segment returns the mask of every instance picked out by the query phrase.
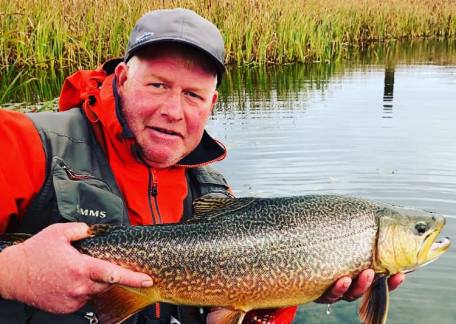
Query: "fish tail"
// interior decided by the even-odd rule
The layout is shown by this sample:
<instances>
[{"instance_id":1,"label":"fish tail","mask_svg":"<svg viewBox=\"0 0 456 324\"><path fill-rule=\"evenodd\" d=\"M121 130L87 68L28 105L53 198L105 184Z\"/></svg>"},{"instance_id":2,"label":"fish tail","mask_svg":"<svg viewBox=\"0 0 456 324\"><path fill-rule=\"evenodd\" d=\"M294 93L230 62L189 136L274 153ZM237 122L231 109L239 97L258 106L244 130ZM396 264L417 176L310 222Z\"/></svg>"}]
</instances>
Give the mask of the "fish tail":
<instances>
[{"instance_id":1,"label":"fish tail","mask_svg":"<svg viewBox=\"0 0 456 324\"><path fill-rule=\"evenodd\" d=\"M91 303L95 308L95 312L101 324L102 323L120 323L151 304L159 301L158 293L156 288L135 288L119 285L114 285L107 291L97 295L92 299Z\"/></svg>"}]
</instances>

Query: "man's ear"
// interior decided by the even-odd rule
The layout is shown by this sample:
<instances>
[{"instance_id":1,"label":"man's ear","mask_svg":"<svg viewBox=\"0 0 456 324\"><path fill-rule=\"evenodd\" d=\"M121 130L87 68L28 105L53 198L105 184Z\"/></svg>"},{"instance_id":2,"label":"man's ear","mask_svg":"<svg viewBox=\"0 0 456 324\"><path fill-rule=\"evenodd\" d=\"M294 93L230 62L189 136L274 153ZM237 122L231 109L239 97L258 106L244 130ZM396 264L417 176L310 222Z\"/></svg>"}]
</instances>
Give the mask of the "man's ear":
<instances>
[{"instance_id":1,"label":"man's ear","mask_svg":"<svg viewBox=\"0 0 456 324\"><path fill-rule=\"evenodd\" d=\"M117 84L118 90L120 94L122 93L126 83L128 76L128 67L126 63L125 62L121 62L121 63L117 65L114 72L117 82Z\"/></svg>"},{"instance_id":2,"label":"man's ear","mask_svg":"<svg viewBox=\"0 0 456 324\"><path fill-rule=\"evenodd\" d=\"M213 110L218 99L218 91L216 90L214 90L214 93L212 98L211 107L211 112L213 112Z\"/></svg>"}]
</instances>

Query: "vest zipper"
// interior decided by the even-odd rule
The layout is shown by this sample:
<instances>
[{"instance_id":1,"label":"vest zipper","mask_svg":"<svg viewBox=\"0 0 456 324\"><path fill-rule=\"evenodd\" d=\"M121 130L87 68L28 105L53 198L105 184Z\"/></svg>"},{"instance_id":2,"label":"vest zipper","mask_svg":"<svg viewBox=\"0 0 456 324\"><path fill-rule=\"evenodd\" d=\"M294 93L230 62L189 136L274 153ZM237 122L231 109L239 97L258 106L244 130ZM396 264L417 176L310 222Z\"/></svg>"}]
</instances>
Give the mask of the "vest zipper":
<instances>
[{"instance_id":1,"label":"vest zipper","mask_svg":"<svg viewBox=\"0 0 456 324\"><path fill-rule=\"evenodd\" d=\"M78 181L85 180L94 180L99 181L105 184L109 190L109 191L113 192L113 191L110 185L104 180L95 176L87 174L83 174L75 172L75 171L62 162L59 163L61 167L67 175L70 180Z\"/></svg>"},{"instance_id":2,"label":"vest zipper","mask_svg":"<svg viewBox=\"0 0 456 324\"><path fill-rule=\"evenodd\" d=\"M92 179L96 178L90 175L76 173L75 171L71 169L67 166L63 164L61 164L62 169L63 169L71 180L81 180Z\"/></svg>"},{"instance_id":3,"label":"vest zipper","mask_svg":"<svg viewBox=\"0 0 456 324\"><path fill-rule=\"evenodd\" d=\"M158 185L156 171L150 167L148 167L149 178L148 185L148 197L149 207L153 224L160 224L162 223L158 203L157 197L158 193Z\"/></svg>"}]
</instances>

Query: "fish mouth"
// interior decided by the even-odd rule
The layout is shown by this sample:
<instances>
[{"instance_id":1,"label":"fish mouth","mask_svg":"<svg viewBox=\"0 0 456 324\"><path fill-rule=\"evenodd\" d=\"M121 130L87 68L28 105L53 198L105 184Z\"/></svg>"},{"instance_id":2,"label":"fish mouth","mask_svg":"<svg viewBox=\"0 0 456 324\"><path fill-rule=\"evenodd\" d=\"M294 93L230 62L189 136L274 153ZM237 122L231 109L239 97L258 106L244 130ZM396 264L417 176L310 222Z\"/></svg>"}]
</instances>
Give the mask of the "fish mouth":
<instances>
[{"instance_id":1,"label":"fish mouth","mask_svg":"<svg viewBox=\"0 0 456 324\"><path fill-rule=\"evenodd\" d=\"M437 258L448 250L451 244L450 238L448 237L443 237L445 238L440 238L433 241L429 251L428 256L429 261L427 263L434 261Z\"/></svg>"},{"instance_id":2,"label":"fish mouth","mask_svg":"<svg viewBox=\"0 0 456 324\"><path fill-rule=\"evenodd\" d=\"M423 242L423 246L418 256L418 266L423 266L429 264L437 259L449 249L451 242L448 237L438 238L439 235L445 224L445 219L442 217L437 218L435 229L424 238Z\"/></svg>"},{"instance_id":3,"label":"fish mouth","mask_svg":"<svg viewBox=\"0 0 456 324\"><path fill-rule=\"evenodd\" d=\"M413 272L419 268L423 267L435 261L450 248L451 240L447 237L437 239L430 241L432 242L430 246L427 254L423 253L420 253L417 264L413 267L401 271L406 274ZM432 233L427 236L429 237L434 234L435 238L438 235L440 231L436 231L436 234Z\"/></svg>"}]
</instances>

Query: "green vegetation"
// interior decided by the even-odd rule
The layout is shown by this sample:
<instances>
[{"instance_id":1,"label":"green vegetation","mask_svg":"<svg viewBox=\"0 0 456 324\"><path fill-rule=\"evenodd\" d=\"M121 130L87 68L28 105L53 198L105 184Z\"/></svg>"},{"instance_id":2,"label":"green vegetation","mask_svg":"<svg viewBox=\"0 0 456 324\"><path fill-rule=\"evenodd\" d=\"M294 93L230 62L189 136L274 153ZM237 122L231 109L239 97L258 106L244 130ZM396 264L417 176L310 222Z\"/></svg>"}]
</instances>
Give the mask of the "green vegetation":
<instances>
[{"instance_id":1,"label":"green vegetation","mask_svg":"<svg viewBox=\"0 0 456 324\"><path fill-rule=\"evenodd\" d=\"M41 73L60 81L68 72L83 68L92 68L107 59L123 55L129 32L137 19L144 13L155 8L185 7L192 9L212 21L221 29L226 41L226 62L242 65L254 63L331 62L348 59L374 42L395 39L407 39L419 37L435 37L456 38L456 0L298 0L294 1L282 0L170 0L154 1L126 0L113 1L103 0L77 0L65 1L43 0L0 0L0 103L11 98L11 94L20 92L20 96L26 100L45 100L56 93L39 82ZM38 92L40 97L32 96Z\"/></svg>"},{"instance_id":2,"label":"green vegetation","mask_svg":"<svg viewBox=\"0 0 456 324\"><path fill-rule=\"evenodd\" d=\"M413 41L390 42L386 44L377 44L370 46L368 50L353 58L348 62L340 62L309 64L283 64L256 66L230 66L219 89L219 102L216 109L218 113L231 114L233 105L238 110L247 112L252 109L263 109L271 107L271 100L279 100L284 103L289 102L290 94L306 93L317 89L324 93L328 84L335 78L345 77L355 66L362 71L372 69L372 65L393 69L404 64L423 64L456 65L456 40L447 41L443 40L415 40ZM52 110L57 108L57 98L64 76L57 75L54 79L44 73L22 87L14 87L10 97L3 101L2 107L26 111ZM246 104L253 100L256 107L250 107ZM293 105L288 108L293 110ZM14 84L20 84L17 80Z\"/></svg>"}]
</instances>

